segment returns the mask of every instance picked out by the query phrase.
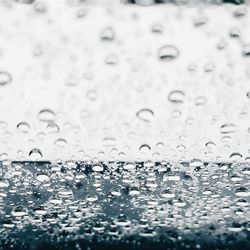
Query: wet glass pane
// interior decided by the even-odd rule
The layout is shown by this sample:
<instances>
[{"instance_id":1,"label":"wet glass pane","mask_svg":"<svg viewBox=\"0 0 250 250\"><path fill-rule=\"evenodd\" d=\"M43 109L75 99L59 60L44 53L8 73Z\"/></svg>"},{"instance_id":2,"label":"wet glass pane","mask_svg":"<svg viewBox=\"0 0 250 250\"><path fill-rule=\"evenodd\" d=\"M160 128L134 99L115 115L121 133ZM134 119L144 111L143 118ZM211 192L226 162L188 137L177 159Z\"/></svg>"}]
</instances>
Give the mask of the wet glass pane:
<instances>
[{"instance_id":1,"label":"wet glass pane","mask_svg":"<svg viewBox=\"0 0 250 250\"><path fill-rule=\"evenodd\" d=\"M250 40L250 30L249 1L164 1L142 0L130 1L108 0L0 0L0 234L0 249L214 249L248 249L250 244L249 210L250 192Z\"/></svg>"}]
</instances>

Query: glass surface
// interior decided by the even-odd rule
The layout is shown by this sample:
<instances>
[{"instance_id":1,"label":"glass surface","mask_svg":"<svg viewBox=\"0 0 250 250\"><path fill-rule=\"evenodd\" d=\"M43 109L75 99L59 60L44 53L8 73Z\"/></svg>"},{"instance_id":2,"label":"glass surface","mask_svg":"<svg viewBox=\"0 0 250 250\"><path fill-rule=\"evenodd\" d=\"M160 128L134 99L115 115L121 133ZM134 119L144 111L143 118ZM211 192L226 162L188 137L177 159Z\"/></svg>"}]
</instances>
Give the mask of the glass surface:
<instances>
[{"instance_id":1,"label":"glass surface","mask_svg":"<svg viewBox=\"0 0 250 250\"><path fill-rule=\"evenodd\" d=\"M166 1L140 0L134 1L102 0L0 0L0 234L0 249L217 249L247 249L250 245L250 212L249 208L250 192L250 21L248 1Z\"/></svg>"}]
</instances>

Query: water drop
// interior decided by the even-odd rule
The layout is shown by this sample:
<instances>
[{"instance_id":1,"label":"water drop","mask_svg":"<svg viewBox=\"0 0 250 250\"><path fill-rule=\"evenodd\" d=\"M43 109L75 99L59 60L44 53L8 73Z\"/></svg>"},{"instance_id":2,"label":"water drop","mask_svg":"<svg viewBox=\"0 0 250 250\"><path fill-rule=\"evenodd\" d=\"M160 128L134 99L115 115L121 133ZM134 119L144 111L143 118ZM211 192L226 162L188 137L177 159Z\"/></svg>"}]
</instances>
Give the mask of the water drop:
<instances>
[{"instance_id":1,"label":"water drop","mask_svg":"<svg viewBox=\"0 0 250 250\"><path fill-rule=\"evenodd\" d=\"M114 40L115 36L115 35L114 31L112 27L108 27L104 28L101 32L101 35L100 36L102 41L107 41L109 42Z\"/></svg>"},{"instance_id":2,"label":"water drop","mask_svg":"<svg viewBox=\"0 0 250 250\"><path fill-rule=\"evenodd\" d=\"M235 152L230 155L230 159L234 161L240 160L242 157L243 156L239 153Z\"/></svg>"},{"instance_id":3,"label":"water drop","mask_svg":"<svg viewBox=\"0 0 250 250\"><path fill-rule=\"evenodd\" d=\"M30 129L30 127L28 123L24 122L20 122L17 126L17 128L20 132L24 133L28 133Z\"/></svg>"},{"instance_id":4,"label":"water drop","mask_svg":"<svg viewBox=\"0 0 250 250\"><path fill-rule=\"evenodd\" d=\"M235 18L239 18L244 17L247 13L247 9L245 7L241 7L237 9L236 9L233 14L233 15Z\"/></svg>"},{"instance_id":5,"label":"water drop","mask_svg":"<svg viewBox=\"0 0 250 250\"><path fill-rule=\"evenodd\" d=\"M105 63L108 65L117 65L118 63L118 58L115 54L111 54L107 56L105 60Z\"/></svg>"},{"instance_id":6,"label":"water drop","mask_svg":"<svg viewBox=\"0 0 250 250\"><path fill-rule=\"evenodd\" d=\"M249 57L250 55L250 44L246 44L245 46L244 44L242 51L242 55L245 57Z\"/></svg>"},{"instance_id":7,"label":"water drop","mask_svg":"<svg viewBox=\"0 0 250 250\"><path fill-rule=\"evenodd\" d=\"M39 171L36 176L36 179L41 182L47 182L49 179L49 177L47 173L43 171Z\"/></svg>"},{"instance_id":8,"label":"water drop","mask_svg":"<svg viewBox=\"0 0 250 250\"><path fill-rule=\"evenodd\" d=\"M245 167L242 171L243 174L250 175L250 167Z\"/></svg>"},{"instance_id":9,"label":"water drop","mask_svg":"<svg viewBox=\"0 0 250 250\"><path fill-rule=\"evenodd\" d=\"M175 197L175 194L173 193L168 189L164 189L161 193L161 196L164 198L170 199Z\"/></svg>"},{"instance_id":10,"label":"water drop","mask_svg":"<svg viewBox=\"0 0 250 250\"><path fill-rule=\"evenodd\" d=\"M163 28L162 25L158 24L154 24L152 27L152 31L153 33L157 33L158 34L163 32Z\"/></svg>"},{"instance_id":11,"label":"water drop","mask_svg":"<svg viewBox=\"0 0 250 250\"><path fill-rule=\"evenodd\" d=\"M98 198L96 194L90 193L86 196L86 200L90 202L93 202L98 200Z\"/></svg>"},{"instance_id":12,"label":"water drop","mask_svg":"<svg viewBox=\"0 0 250 250\"><path fill-rule=\"evenodd\" d=\"M231 29L229 35L231 36L229 37L235 38L239 38L240 36L240 30L236 28L232 28L234 29Z\"/></svg>"},{"instance_id":13,"label":"water drop","mask_svg":"<svg viewBox=\"0 0 250 250\"><path fill-rule=\"evenodd\" d=\"M7 188L9 185L9 181L6 179L4 179L0 177L0 188Z\"/></svg>"},{"instance_id":14,"label":"water drop","mask_svg":"<svg viewBox=\"0 0 250 250\"><path fill-rule=\"evenodd\" d=\"M40 160L43 156L41 151L39 150L41 149L35 148L33 149L29 152L29 156L32 161Z\"/></svg>"},{"instance_id":15,"label":"water drop","mask_svg":"<svg viewBox=\"0 0 250 250\"><path fill-rule=\"evenodd\" d=\"M135 169L136 169L136 165L133 163L127 163L122 167L126 170L131 171Z\"/></svg>"},{"instance_id":16,"label":"water drop","mask_svg":"<svg viewBox=\"0 0 250 250\"><path fill-rule=\"evenodd\" d=\"M106 147L114 147L115 146L117 142L116 138L112 137L106 137L102 139L102 145Z\"/></svg>"},{"instance_id":17,"label":"water drop","mask_svg":"<svg viewBox=\"0 0 250 250\"><path fill-rule=\"evenodd\" d=\"M165 45L167 46L162 46L158 51L158 56L159 60L166 62L170 62L177 58L179 55L179 50L175 47L171 45Z\"/></svg>"},{"instance_id":18,"label":"water drop","mask_svg":"<svg viewBox=\"0 0 250 250\"><path fill-rule=\"evenodd\" d=\"M42 14L46 12L47 11L47 7L45 3L43 2L37 2L34 4L34 8L36 12Z\"/></svg>"},{"instance_id":19,"label":"water drop","mask_svg":"<svg viewBox=\"0 0 250 250\"><path fill-rule=\"evenodd\" d=\"M17 2L23 4L32 4L36 1L34 0L14 0Z\"/></svg>"},{"instance_id":20,"label":"water drop","mask_svg":"<svg viewBox=\"0 0 250 250\"><path fill-rule=\"evenodd\" d=\"M54 145L58 146L56 147L65 148L67 145L67 141L66 140L62 138L59 138L55 140Z\"/></svg>"},{"instance_id":21,"label":"water drop","mask_svg":"<svg viewBox=\"0 0 250 250\"><path fill-rule=\"evenodd\" d=\"M94 101L97 99L97 92L94 90L89 90L86 95L86 96L89 100Z\"/></svg>"},{"instance_id":22,"label":"water drop","mask_svg":"<svg viewBox=\"0 0 250 250\"><path fill-rule=\"evenodd\" d=\"M216 145L214 142L210 141L206 143L205 146L209 149L214 149Z\"/></svg>"},{"instance_id":23,"label":"water drop","mask_svg":"<svg viewBox=\"0 0 250 250\"><path fill-rule=\"evenodd\" d=\"M195 27L199 27L206 24L208 22L208 18L204 16L199 16L198 18L197 16L194 20L194 25Z\"/></svg>"},{"instance_id":24,"label":"water drop","mask_svg":"<svg viewBox=\"0 0 250 250\"><path fill-rule=\"evenodd\" d=\"M152 122L154 116L154 112L150 109L146 108L142 109L141 109L136 113L136 117L143 121L148 122Z\"/></svg>"},{"instance_id":25,"label":"water drop","mask_svg":"<svg viewBox=\"0 0 250 250\"><path fill-rule=\"evenodd\" d=\"M92 170L95 172L102 172L104 169L103 165L100 163L94 163L92 166Z\"/></svg>"},{"instance_id":26,"label":"water drop","mask_svg":"<svg viewBox=\"0 0 250 250\"><path fill-rule=\"evenodd\" d=\"M111 195L116 197L121 196L121 191L117 188L113 188L113 190L112 188L110 192L111 194Z\"/></svg>"},{"instance_id":27,"label":"water drop","mask_svg":"<svg viewBox=\"0 0 250 250\"><path fill-rule=\"evenodd\" d=\"M205 96L200 96L196 98L195 101L195 105L199 106L202 105L206 104L207 100Z\"/></svg>"},{"instance_id":28,"label":"water drop","mask_svg":"<svg viewBox=\"0 0 250 250\"><path fill-rule=\"evenodd\" d=\"M64 198L69 197L73 196L73 192L70 187L61 187L60 189L59 187L58 194L62 197L66 197Z\"/></svg>"},{"instance_id":29,"label":"water drop","mask_svg":"<svg viewBox=\"0 0 250 250\"><path fill-rule=\"evenodd\" d=\"M236 125L231 123L229 123L221 125L220 130L220 131L222 134L235 133L237 131L237 127Z\"/></svg>"},{"instance_id":30,"label":"water drop","mask_svg":"<svg viewBox=\"0 0 250 250\"><path fill-rule=\"evenodd\" d=\"M147 144L142 144L139 149L140 152L144 154L145 154L151 151L151 147Z\"/></svg>"},{"instance_id":31,"label":"water drop","mask_svg":"<svg viewBox=\"0 0 250 250\"><path fill-rule=\"evenodd\" d=\"M29 210L25 207L21 206L18 206L14 208L11 213L14 217L22 217L26 215L27 215L28 211Z\"/></svg>"},{"instance_id":32,"label":"water drop","mask_svg":"<svg viewBox=\"0 0 250 250\"><path fill-rule=\"evenodd\" d=\"M41 110L38 114L38 118L40 121L47 122L53 122L51 121L55 120L55 114L52 110L48 109L45 109Z\"/></svg>"},{"instance_id":33,"label":"water drop","mask_svg":"<svg viewBox=\"0 0 250 250\"><path fill-rule=\"evenodd\" d=\"M184 102L185 94L180 90L174 90L170 92L168 96L168 100L173 103L182 103Z\"/></svg>"},{"instance_id":34,"label":"water drop","mask_svg":"<svg viewBox=\"0 0 250 250\"><path fill-rule=\"evenodd\" d=\"M250 193L247 188L243 187L240 187L235 190L235 195L239 197L246 197L250 196Z\"/></svg>"},{"instance_id":35,"label":"water drop","mask_svg":"<svg viewBox=\"0 0 250 250\"><path fill-rule=\"evenodd\" d=\"M129 191L129 195L134 196L139 195L140 194L140 190L139 187L135 186L133 187L131 187Z\"/></svg>"},{"instance_id":36,"label":"water drop","mask_svg":"<svg viewBox=\"0 0 250 250\"><path fill-rule=\"evenodd\" d=\"M189 166L192 168L197 168L195 169L199 168L203 168L204 166L204 164L202 160L198 159L194 159L190 160Z\"/></svg>"},{"instance_id":37,"label":"water drop","mask_svg":"<svg viewBox=\"0 0 250 250\"><path fill-rule=\"evenodd\" d=\"M8 72L2 72L4 71L0 72L0 86L4 86L8 84L12 81L12 77L11 76Z\"/></svg>"},{"instance_id":38,"label":"water drop","mask_svg":"<svg viewBox=\"0 0 250 250\"><path fill-rule=\"evenodd\" d=\"M52 122L53 123L49 123L47 126L47 132L50 133L58 133L59 131L59 126L56 124Z\"/></svg>"}]
</instances>

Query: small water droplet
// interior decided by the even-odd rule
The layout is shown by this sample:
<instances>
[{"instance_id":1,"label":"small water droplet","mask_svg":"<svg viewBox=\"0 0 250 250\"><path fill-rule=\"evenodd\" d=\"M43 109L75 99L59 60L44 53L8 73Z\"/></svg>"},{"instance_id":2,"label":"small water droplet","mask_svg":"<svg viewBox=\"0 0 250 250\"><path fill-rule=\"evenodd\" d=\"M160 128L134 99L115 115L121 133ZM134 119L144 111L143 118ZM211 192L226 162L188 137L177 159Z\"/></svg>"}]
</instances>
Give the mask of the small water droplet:
<instances>
[{"instance_id":1,"label":"small water droplet","mask_svg":"<svg viewBox=\"0 0 250 250\"><path fill-rule=\"evenodd\" d=\"M138 118L143 121L148 122L152 122L154 116L154 112L150 109L146 108L142 109L140 109L136 114L137 118Z\"/></svg>"},{"instance_id":2,"label":"small water droplet","mask_svg":"<svg viewBox=\"0 0 250 250\"><path fill-rule=\"evenodd\" d=\"M139 187L135 186L131 187L129 191L129 195L134 196L139 195L140 194L140 190Z\"/></svg>"},{"instance_id":3,"label":"small water droplet","mask_svg":"<svg viewBox=\"0 0 250 250\"><path fill-rule=\"evenodd\" d=\"M229 34L231 38L239 38L240 36L240 30L236 28L232 28L234 29L231 29Z\"/></svg>"},{"instance_id":4,"label":"small water droplet","mask_svg":"<svg viewBox=\"0 0 250 250\"><path fill-rule=\"evenodd\" d=\"M215 148L216 144L214 142L210 141L205 144L205 145L208 149L212 149Z\"/></svg>"},{"instance_id":5,"label":"small water droplet","mask_svg":"<svg viewBox=\"0 0 250 250\"><path fill-rule=\"evenodd\" d=\"M195 27L199 27L204 25L208 22L208 18L204 16L198 16L200 17L196 17L194 20L194 25Z\"/></svg>"},{"instance_id":6,"label":"small water droplet","mask_svg":"<svg viewBox=\"0 0 250 250\"><path fill-rule=\"evenodd\" d=\"M37 148L32 149L29 153L29 156L32 161L40 160L43 156L41 150Z\"/></svg>"},{"instance_id":7,"label":"small water droplet","mask_svg":"<svg viewBox=\"0 0 250 250\"><path fill-rule=\"evenodd\" d=\"M67 145L67 141L66 140L62 138L59 138L55 140L54 145L58 146L56 147L65 148Z\"/></svg>"},{"instance_id":8,"label":"small water droplet","mask_svg":"<svg viewBox=\"0 0 250 250\"><path fill-rule=\"evenodd\" d=\"M246 187L240 187L235 190L235 195L239 197L246 197L250 196L250 193Z\"/></svg>"},{"instance_id":9,"label":"small water droplet","mask_svg":"<svg viewBox=\"0 0 250 250\"><path fill-rule=\"evenodd\" d=\"M164 198L171 199L175 197L175 194L173 193L168 189L164 189L161 193L161 196Z\"/></svg>"},{"instance_id":10,"label":"small water droplet","mask_svg":"<svg viewBox=\"0 0 250 250\"><path fill-rule=\"evenodd\" d=\"M5 188L9 187L9 181L6 179L4 179L0 177L0 190L1 188ZM0 173L1 175L1 171Z\"/></svg>"},{"instance_id":11,"label":"small water droplet","mask_svg":"<svg viewBox=\"0 0 250 250\"><path fill-rule=\"evenodd\" d=\"M158 24L154 24L152 27L152 32L158 34L162 33L163 32L163 28L162 25Z\"/></svg>"},{"instance_id":12,"label":"small water droplet","mask_svg":"<svg viewBox=\"0 0 250 250\"><path fill-rule=\"evenodd\" d=\"M184 102L185 94L180 90L174 90L170 92L168 96L168 100L173 103L182 103Z\"/></svg>"},{"instance_id":13,"label":"small water droplet","mask_svg":"<svg viewBox=\"0 0 250 250\"><path fill-rule=\"evenodd\" d=\"M14 208L11 213L14 217L20 217L24 216L28 214L28 209L26 207L20 206L18 206Z\"/></svg>"},{"instance_id":14,"label":"small water droplet","mask_svg":"<svg viewBox=\"0 0 250 250\"><path fill-rule=\"evenodd\" d=\"M135 169L136 169L136 165L133 163L127 163L122 167L126 170L131 171Z\"/></svg>"},{"instance_id":15,"label":"small water droplet","mask_svg":"<svg viewBox=\"0 0 250 250\"><path fill-rule=\"evenodd\" d=\"M36 179L41 182L47 182L49 179L49 177L47 173L43 171L39 171L36 176Z\"/></svg>"},{"instance_id":16,"label":"small water droplet","mask_svg":"<svg viewBox=\"0 0 250 250\"><path fill-rule=\"evenodd\" d=\"M36 1L34 0L14 0L17 2L23 4L32 4Z\"/></svg>"},{"instance_id":17,"label":"small water droplet","mask_svg":"<svg viewBox=\"0 0 250 250\"><path fill-rule=\"evenodd\" d=\"M42 14L46 12L47 11L47 7L45 3L43 2L37 2L34 4L34 8L36 12Z\"/></svg>"},{"instance_id":18,"label":"small water droplet","mask_svg":"<svg viewBox=\"0 0 250 250\"><path fill-rule=\"evenodd\" d=\"M240 153L236 152L235 152L230 155L230 159L234 161L240 160L242 157L242 155Z\"/></svg>"},{"instance_id":19,"label":"small water droplet","mask_svg":"<svg viewBox=\"0 0 250 250\"><path fill-rule=\"evenodd\" d=\"M195 100L195 105L200 106L201 105L205 105L207 101L206 97L204 96L198 96Z\"/></svg>"},{"instance_id":20,"label":"small water droplet","mask_svg":"<svg viewBox=\"0 0 250 250\"><path fill-rule=\"evenodd\" d=\"M40 121L47 122L53 122L51 121L55 120L55 114L52 110L48 109L45 109L41 110L38 114L38 118Z\"/></svg>"},{"instance_id":21,"label":"small water droplet","mask_svg":"<svg viewBox=\"0 0 250 250\"><path fill-rule=\"evenodd\" d=\"M100 163L94 163L92 166L92 170L95 172L102 172L104 169L103 165Z\"/></svg>"},{"instance_id":22,"label":"small water droplet","mask_svg":"<svg viewBox=\"0 0 250 250\"><path fill-rule=\"evenodd\" d=\"M235 133L237 131L237 127L236 125L231 123L229 123L221 125L220 130L220 131L222 134Z\"/></svg>"},{"instance_id":23,"label":"small water droplet","mask_svg":"<svg viewBox=\"0 0 250 250\"><path fill-rule=\"evenodd\" d=\"M167 46L162 46L158 51L158 56L159 60L166 62L170 62L176 59L179 55L179 50L175 47L171 45L165 45Z\"/></svg>"},{"instance_id":24,"label":"small water droplet","mask_svg":"<svg viewBox=\"0 0 250 250\"><path fill-rule=\"evenodd\" d=\"M104 139L103 137L102 144L104 146L109 147L113 146L112 147L116 145L117 141L116 138L112 137L105 137Z\"/></svg>"},{"instance_id":25,"label":"small water droplet","mask_svg":"<svg viewBox=\"0 0 250 250\"><path fill-rule=\"evenodd\" d=\"M117 65L118 63L118 58L115 54L111 54L107 56L105 60L105 63L108 65Z\"/></svg>"},{"instance_id":26,"label":"small water droplet","mask_svg":"<svg viewBox=\"0 0 250 250\"><path fill-rule=\"evenodd\" d=\"M145 154L151 151L151 147L147 144L142 144L139 149L140 152L144 154Z\"/></svg>"},{"instance_id":27,"label":"small water droplet","mask_svg":"<svg viewBox=\"0 0 250 250\"><path fill-rule=\"evenodd\" d=\"M24 122L20 122L17 126L17 128L20 132L24 133L28 133L30 129L30 127L28 123Z\"/></svg>"},{"instance_id":28,"label":"small water droplet","mask_svg":"<svg viewBox=\"0 0 250 250\"><path fill-rule=\"evenodd\" d=\"M86 198L87 201L92 202L99 200L98 199L97 195L95 194L90 193L90 194L87 195Z\"/></svg>"},{"instance_id":29,"label":"small water droplet","mask_svg":"<svg viewBox=\"0 0 250 250\"><path fill-rule=\"evenodd\" d=\"M112 27L107 27L105 28L101 31L101 35L100 36L102 41L106 41L110 42L114 40L115 36L115 33Z\"/></svg>"},{"instance_id":30,"label":"small water droplet","mask_svg":"<svg viewBox=\"0 0 250 250\"><path fill-rule=\"evenodd\" d=\"M89 100L94 101L97 99L97 92L94 90L89 90L86 95L86 96Z\"/></svg>"},{"instance_id":31,"label":"small water droplet","mask_svg":"<svg viewBox=\"0 0 250 250\"><path fill-rule=\"evenodd\" d=\"M5 72L1 71L0 74L0 86L4 86L10 83L11 83L12 79L11 75L7 72Z\"/></svg>"},{"instance_id":32,"label":"small water droplet","mask_svg":"<svg viewBox=\"0 0 250 250\"><path fill-rule=\"evenodd\" d=\"M50 133L58 133L59 132L59 128L58 125L52 122L53 123L49 123L47 126L47 132Z\"/></svg>"},{"instance_id":33,"label":"small water droplet","mask_svg":"<svg viewBox=\"0 0 250 250\"><path fill-rule=\"evenodd\" d=\"M250 55L250 44L246 44L245 46L244 44L242 51L242 55L245 57L249 57Z\"/></svg>"}]
</instances>

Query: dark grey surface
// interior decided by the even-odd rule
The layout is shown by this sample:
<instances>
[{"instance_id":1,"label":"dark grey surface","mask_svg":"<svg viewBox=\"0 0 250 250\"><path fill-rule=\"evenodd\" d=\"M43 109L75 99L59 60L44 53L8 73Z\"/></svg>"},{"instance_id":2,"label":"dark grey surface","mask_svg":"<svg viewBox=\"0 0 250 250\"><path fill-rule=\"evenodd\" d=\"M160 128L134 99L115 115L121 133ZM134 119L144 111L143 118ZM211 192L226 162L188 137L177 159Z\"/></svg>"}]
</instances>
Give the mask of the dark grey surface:
<instances>
[{"instance_id":1,"label":"dark grey surface","mask_svg":"<svg viewBox=\"0 0 250 250\"><path fill-rule=\"evenodd\" d=\"M227 163L205 163L195 160L189 163L145 162L138 162L133 165L127 165L123 162L67 162L55 164L48 162L1 162L0 195L0 226L1 238L0 249L14 248L19 249L84 249L88 247L92 249L113 249L117 248L150 249L156 246L161 249L229 249L235 249L249 246L249 175L250 171L249 164Z\"/></svg>"}]
</instances>

